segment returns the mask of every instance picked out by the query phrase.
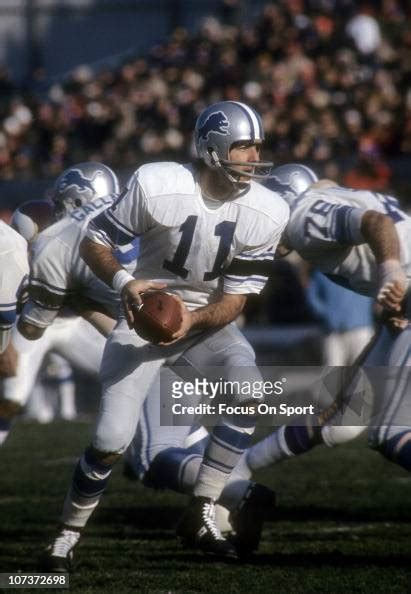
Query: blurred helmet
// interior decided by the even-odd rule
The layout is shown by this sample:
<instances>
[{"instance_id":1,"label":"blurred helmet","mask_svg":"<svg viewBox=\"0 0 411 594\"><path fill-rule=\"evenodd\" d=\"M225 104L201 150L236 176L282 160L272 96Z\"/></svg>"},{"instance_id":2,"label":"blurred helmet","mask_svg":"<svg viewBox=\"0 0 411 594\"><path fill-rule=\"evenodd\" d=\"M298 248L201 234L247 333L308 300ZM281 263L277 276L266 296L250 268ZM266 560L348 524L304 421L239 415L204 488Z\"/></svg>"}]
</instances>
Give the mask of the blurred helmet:
<instances>
[{"instance_id":1,"label":"blurred helmet","mask_svg":"<svg viewBox=\"0 0 411 594\"><path fill-rule=\"evenodd\" d=\"M10 224L19 234L25 238L27 242L33 241L41 231L50 225L55 222L54 208L52 202L45 200L31 200L20 205L14 212L11 219Z\"/></svg>"},{"instance_id":2,"label":"blurred helmet","mask_svg":"<svg viewBox=\"0 0 411 594\"><path fill-rule=\"evenodd\" d=\"M53 188L51 198L55 206L56 217L61 218L75 209L94 199L119 192L119 185L117 177L111 169L103 164L98 162L85 162L73 166L65 170L57 179Z\"/></svg>"},{"instance_id":3,"label":"blurred helmet","mask_svg":"<svg viewBox=\"0 0 411 594\"><path fill-rule=\"evenodd\" d=\"M301 164L292 163L279 166L272 170L270 175L264 183L267 188L278 193L290 204L300 195L305 191L314 183L318 181L318 177L313 170L306 166Z\"/></svg>"},{"instance_id":4,"label":"blurred helmet","mask_svg":"<svg viewBox=\"0 0 411 594\"><path fill-rule=\"evenodd\" d=\"M195 145L199 158L210 168L222 170L232 183L239 183L239 175L263 180L267 177L272 166L272 162L235 162L229 160L229 151L235 143L243 142L259 143L264 140L264 133L261 119L258 113L250 107L242 103L234 101L223 101L214 104L204 109L197 119L195 127ZM253 166L253 171L240 173L234 166Z\"/></svg>"}]
</instances>

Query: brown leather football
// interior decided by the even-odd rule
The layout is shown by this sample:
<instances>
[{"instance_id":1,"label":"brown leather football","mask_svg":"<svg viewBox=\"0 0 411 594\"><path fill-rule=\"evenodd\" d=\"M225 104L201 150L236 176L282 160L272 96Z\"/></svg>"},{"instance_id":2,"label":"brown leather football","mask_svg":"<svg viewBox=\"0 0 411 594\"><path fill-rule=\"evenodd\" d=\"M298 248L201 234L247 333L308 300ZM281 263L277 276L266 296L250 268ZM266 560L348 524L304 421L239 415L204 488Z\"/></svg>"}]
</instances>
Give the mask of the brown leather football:
<instances>
[{"instance_id":1,"label":"brown leather football","mask_svg":"<svg viewBox=\"0 0 411 594\"><path fill-rule=\"evenodd\" d=\"M182 319L180 306L177 300L171 295L162 291L150 291L141 295L142 304L138 310L134 311L134 328L137 334L146 340L153 343L166 342L170 341L173 334L179 329Z\"/></svg>"}]
</instances>

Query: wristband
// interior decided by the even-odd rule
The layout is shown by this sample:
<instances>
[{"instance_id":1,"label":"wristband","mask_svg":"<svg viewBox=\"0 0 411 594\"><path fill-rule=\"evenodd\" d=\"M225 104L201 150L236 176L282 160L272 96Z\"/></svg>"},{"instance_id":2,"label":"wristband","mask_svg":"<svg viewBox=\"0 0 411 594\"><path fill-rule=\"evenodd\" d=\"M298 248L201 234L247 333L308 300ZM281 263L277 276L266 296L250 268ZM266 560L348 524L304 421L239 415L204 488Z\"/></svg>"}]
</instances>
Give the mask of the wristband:
<instances>
[{"instance_id":1,"label":"wristband","mask_svg":"<svg viewBox=\"0 0 411 594\"><path fill-rule=\"evenodd\" d=\"M118 270L113 277L112 282L112 286L120 295L125 285L129 282L135 280L133 276L125 270L123 269Z\"/></svg>"},{"instance_id":2,"label":"wristband","mask_svg":"<svg viewBox=\"0 0 411 594\"><path fill-rule=\"evenodd\" d=\"M28 353L32 351L37 348L38 344L36 339L30 340L24 337L17 328L15 325L12 330L11 337L11 341L15 349L20 353Z\"/></svg>"}]
</instances>

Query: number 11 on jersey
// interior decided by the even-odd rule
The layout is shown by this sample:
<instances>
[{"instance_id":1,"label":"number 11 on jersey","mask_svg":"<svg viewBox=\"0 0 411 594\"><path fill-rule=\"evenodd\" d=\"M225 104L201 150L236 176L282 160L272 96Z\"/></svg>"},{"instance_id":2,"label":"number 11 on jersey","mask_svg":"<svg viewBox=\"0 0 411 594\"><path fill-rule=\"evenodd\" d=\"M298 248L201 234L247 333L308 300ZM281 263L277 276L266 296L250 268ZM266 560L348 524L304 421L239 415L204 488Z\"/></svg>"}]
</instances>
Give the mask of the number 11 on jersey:
<instances>
[{"instance_id":1,"label":"number 11 on jersey","mask_svg":"<svg viewBox=\"0 0 411 594\"><path fill-rule=\"evenodd\" d=\"M189 215L179 229L181 236L180 241L172 260L165 260L162 267L185 279L189 272L184 266L188 257L191 248L198 219L197 215ZM215 236L220 238L218 249L212 270L204 273L203 280L208 281L215 279L221 274L222 267L229 254L232 241L234 234L236 223L232 221L223 221L216 225L214 232Z\"/></svg>"}]
</instances>

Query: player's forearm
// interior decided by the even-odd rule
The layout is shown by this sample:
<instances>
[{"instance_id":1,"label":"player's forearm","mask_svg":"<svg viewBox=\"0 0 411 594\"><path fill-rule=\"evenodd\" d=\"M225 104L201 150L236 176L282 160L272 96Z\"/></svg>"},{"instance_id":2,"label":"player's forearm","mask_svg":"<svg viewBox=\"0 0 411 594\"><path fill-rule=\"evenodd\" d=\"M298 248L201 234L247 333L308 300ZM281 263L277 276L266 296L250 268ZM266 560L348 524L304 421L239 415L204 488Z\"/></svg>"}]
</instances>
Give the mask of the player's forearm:
<instances>
[{"instance_id":1,"label":"player's forearm","mask_svg":"<svg viewBox=\"0 0 411 594\"><path fill-rule=\"evenodd\" d=\"M97 277L111 287L113 279L116 273L123 270L123 269L113 254L111 248L97 243L86 237L82 241L79 248L80 255Z\"/></svg>"},{"instance_id":2,"label":"player's forearm","mask_svg":"<svg viewBox=\"0 0 411 594\"><path fill-rule=\"evenodd\" d=\"M246 302L246 296L244 295L224 294L218 302L203 307L190 312L192 323L191 328L199 329L223 326L236 319L241 312Z\"/></svg>"},{"instance_id":3,"label":"player's forearm","mask_svg":"<svg viewBox=\"0 0 411 594\"><path fill-rule=\"evenodd\" d=\"M375 211L367 211L363 216L361 222L361 231L364 238L370 247L375 257L377 264L390 260L400 260L400 244L395 225L391 218Z\"/></svg>"}]
</instances>

